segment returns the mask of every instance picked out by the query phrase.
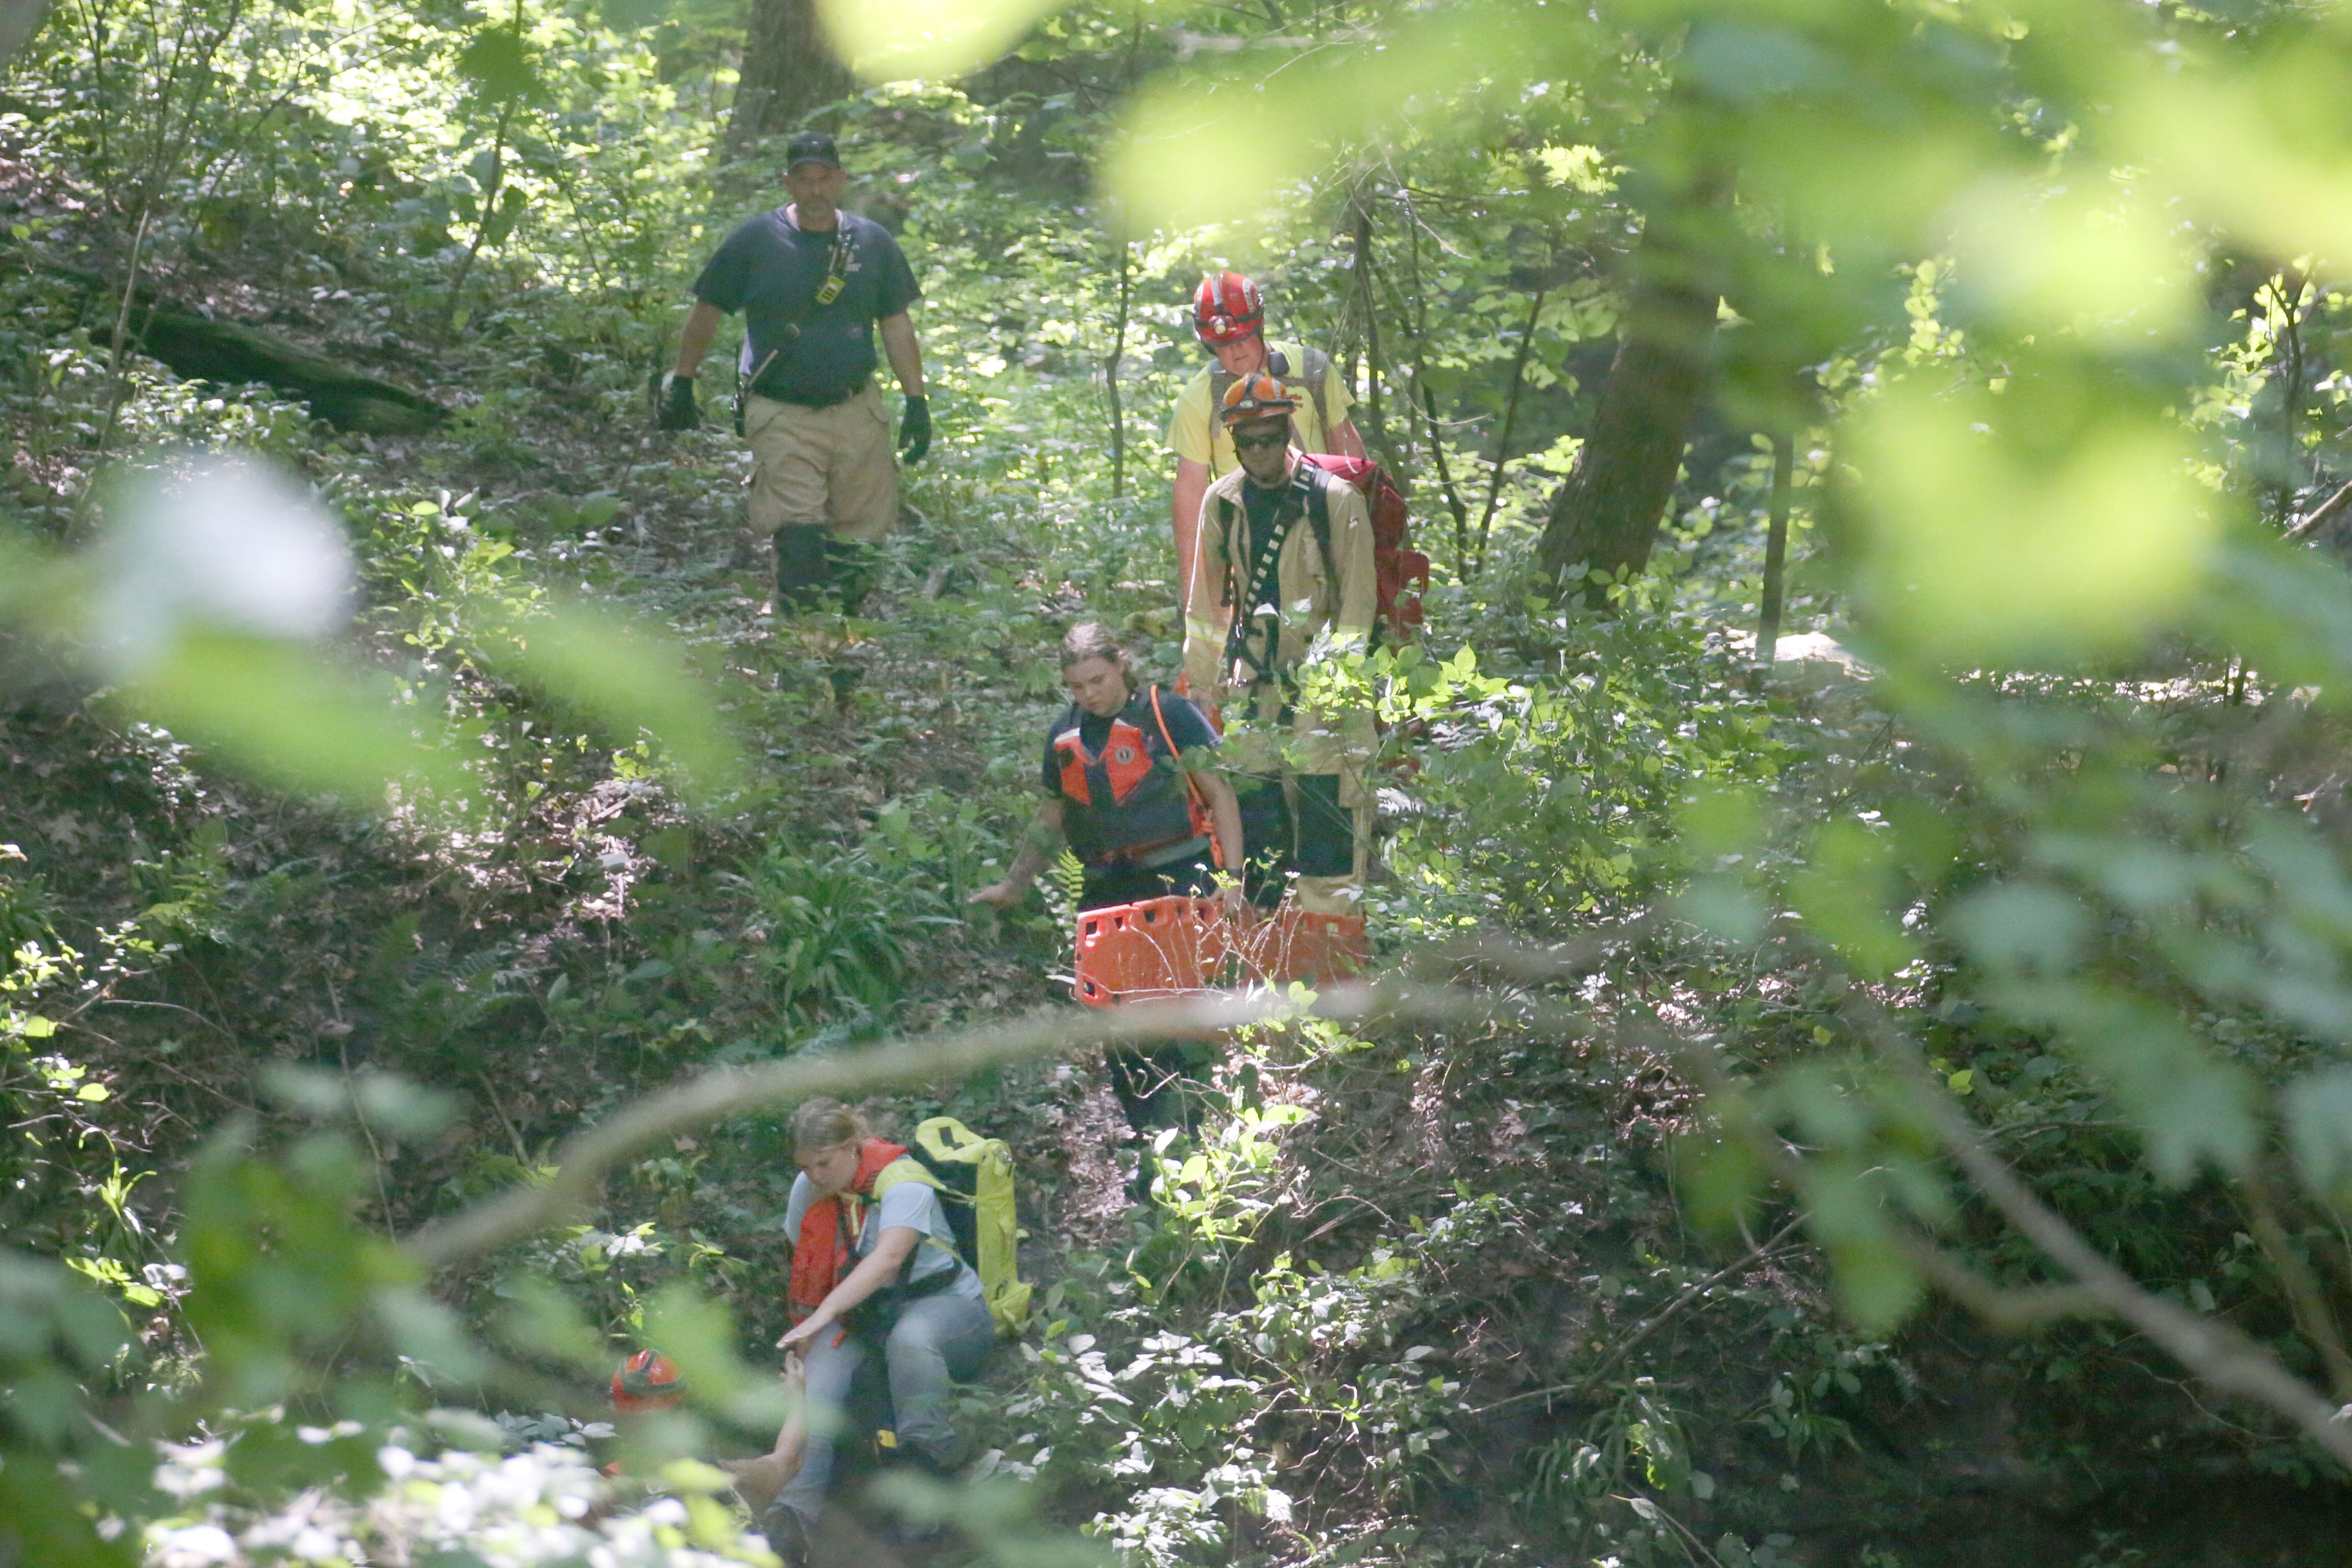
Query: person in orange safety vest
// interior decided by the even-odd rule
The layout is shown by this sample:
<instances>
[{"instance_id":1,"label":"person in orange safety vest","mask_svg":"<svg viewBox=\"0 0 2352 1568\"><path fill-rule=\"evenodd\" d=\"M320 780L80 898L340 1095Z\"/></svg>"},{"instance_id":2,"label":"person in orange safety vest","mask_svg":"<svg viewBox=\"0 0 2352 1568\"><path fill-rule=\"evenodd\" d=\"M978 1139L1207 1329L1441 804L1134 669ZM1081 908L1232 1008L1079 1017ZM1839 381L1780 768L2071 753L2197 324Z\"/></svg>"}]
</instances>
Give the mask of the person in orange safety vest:
<instances>
[{"instance_id":1,"label":"person in orange safety vest","mask_svg":"<svg viewBox=\"0 0 2352 1568\"><path fill-rule=\"evenodd\" d=\"M1218 738L1196 708L1183 697L1154 688L1139 692L1124 650L1101 623L1075 626L1063 642L1062 672L1073 703L1048 731L1040 780L1045 795L1034 827L1004 879L972 894L971 902L1008 908L1026 891L1065 838L1085 868L1081 910L1173 895L1220 896L1239 908L1238 881L1218 893L1216 869L1239 879L1244 858L1239 806L1232 789L1213 765Z\"/></svg>"},{"instance_id":2,"label":"person in orange safety vest","mask_svg":"<svg viewBox=\"0 0 2352 1568\"><path fill-rule=\"evenodd\" d=\"M1139 691L1124 649L1102 624L1090 622L1073 626L1062 645L1062 670L1073 704L1048 730L1040 778L1045 794L1034 826L1004 879L972 894L971 902L1007 908L1022 897L1066 838L1084 868L1080 910L1181 895L1220 898L1230 912L1241 910L1245 848L1239 802L1214 763L1218 737L1197 709L1183 697L1153 687ZM1108 1077L1131 1128L1147 1137L1161 1127L1192 1127L1207 1052L1196 1042L1115 1046L1105 1052ZM1148 1186L1149 1157L1131 1191Z\"/></svg>"}]
</instances>

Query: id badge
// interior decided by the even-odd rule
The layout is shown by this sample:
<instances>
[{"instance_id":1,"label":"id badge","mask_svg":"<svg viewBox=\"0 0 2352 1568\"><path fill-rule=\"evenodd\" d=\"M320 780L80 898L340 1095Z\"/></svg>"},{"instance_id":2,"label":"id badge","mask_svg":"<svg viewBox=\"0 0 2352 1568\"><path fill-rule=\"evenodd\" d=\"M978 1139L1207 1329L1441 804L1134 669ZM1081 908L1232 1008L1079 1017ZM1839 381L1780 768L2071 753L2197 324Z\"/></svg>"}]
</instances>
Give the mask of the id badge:
<instances>
[{"instance_id":1,"label":"id badge","mask_svg":"<svg viewBox=\"0 0 2352 1568\"><path fill-rule=\"evenodd\" d=\"M839 298L845 285L845 279L837 275L827 277L814 296L814 302L821 306L830 305Z\"/></svg>"}]
</instances>

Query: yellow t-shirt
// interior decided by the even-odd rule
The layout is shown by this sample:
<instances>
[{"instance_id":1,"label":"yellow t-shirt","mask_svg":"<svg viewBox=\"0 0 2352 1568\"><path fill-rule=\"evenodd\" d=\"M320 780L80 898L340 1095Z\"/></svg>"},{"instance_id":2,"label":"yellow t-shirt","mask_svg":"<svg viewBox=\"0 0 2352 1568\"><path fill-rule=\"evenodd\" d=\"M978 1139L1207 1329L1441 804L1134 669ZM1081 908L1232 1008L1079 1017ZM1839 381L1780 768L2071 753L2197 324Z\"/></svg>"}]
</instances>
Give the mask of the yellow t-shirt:
<instances>
[{"instance_id":1,"label":"yellow t-shirt","mask_svg":"<svg viewBox=\"0 0 2352 1568\"><path fill-rule=\"evenodd\" d=\"M1237 467L1237 459L1230 437L1211 407L1213 378L1218 367L1213 361L1185 384L1176 402L1166 443L1180 458L1207 464L1213 479ZM1352 402L1338 361L1330 361L1324 377L1321 417L1312 396L1298 383L1306 362L1304 350L1297 344L1268 341L1269 353L1282 354L1293 371L1284 381L1300 394L1299 405L1293 415L1294 436L1303 451L1332 453L1329 428L1347 421Z\"/></svg>"}]
</instances>

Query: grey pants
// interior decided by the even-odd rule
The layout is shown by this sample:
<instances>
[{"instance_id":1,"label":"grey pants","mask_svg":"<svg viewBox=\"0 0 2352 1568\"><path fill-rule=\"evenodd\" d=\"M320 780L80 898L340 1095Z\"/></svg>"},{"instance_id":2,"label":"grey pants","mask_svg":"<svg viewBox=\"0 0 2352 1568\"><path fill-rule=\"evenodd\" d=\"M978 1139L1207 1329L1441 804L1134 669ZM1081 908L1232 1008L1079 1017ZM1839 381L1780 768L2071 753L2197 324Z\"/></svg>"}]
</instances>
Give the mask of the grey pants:
<instances>
[{"instance_id":1,"label":"grey pants","mask_svg":"<svg viewBox=\"0 0 2352 1568\"><path fill-rule=\"evenodd\" d=\"M953 1454L954 1436L947 1407L952 1382L974 1374L994 1340L993 1320L983 1301L951 1293L919 1299L903 1311L883 1347L895 1433L901 1447L945 1463ZM780 1495L776 1506L791 1509L812 1533L835 1478L836 1439L856 1436L846 1428L854 1381L876 1353L871 1341L827 1331L806 1358L806 1388L809 1441L803 1467Z\"/></svg>"}]
</instances>

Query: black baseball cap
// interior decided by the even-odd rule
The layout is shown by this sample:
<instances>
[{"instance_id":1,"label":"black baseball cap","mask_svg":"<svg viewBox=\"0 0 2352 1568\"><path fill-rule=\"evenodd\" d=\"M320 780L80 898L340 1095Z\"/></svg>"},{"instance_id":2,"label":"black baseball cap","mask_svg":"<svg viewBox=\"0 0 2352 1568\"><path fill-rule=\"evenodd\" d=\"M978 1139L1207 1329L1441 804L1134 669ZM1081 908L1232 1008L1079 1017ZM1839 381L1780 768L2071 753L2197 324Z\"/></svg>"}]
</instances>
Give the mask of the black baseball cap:
<instances>
[{"instance_id":1,"label":"black baseball cap","mask_svg":"<svg viewBox=\"0 0 2352 1568\"><path fill-rule=\"evenodd\" d=\"M787 170L804 163L814 162L837 169L842 167L834 137L821 132L803 132L793 135L786 144Z\"/></svg>"}]
</instances>

